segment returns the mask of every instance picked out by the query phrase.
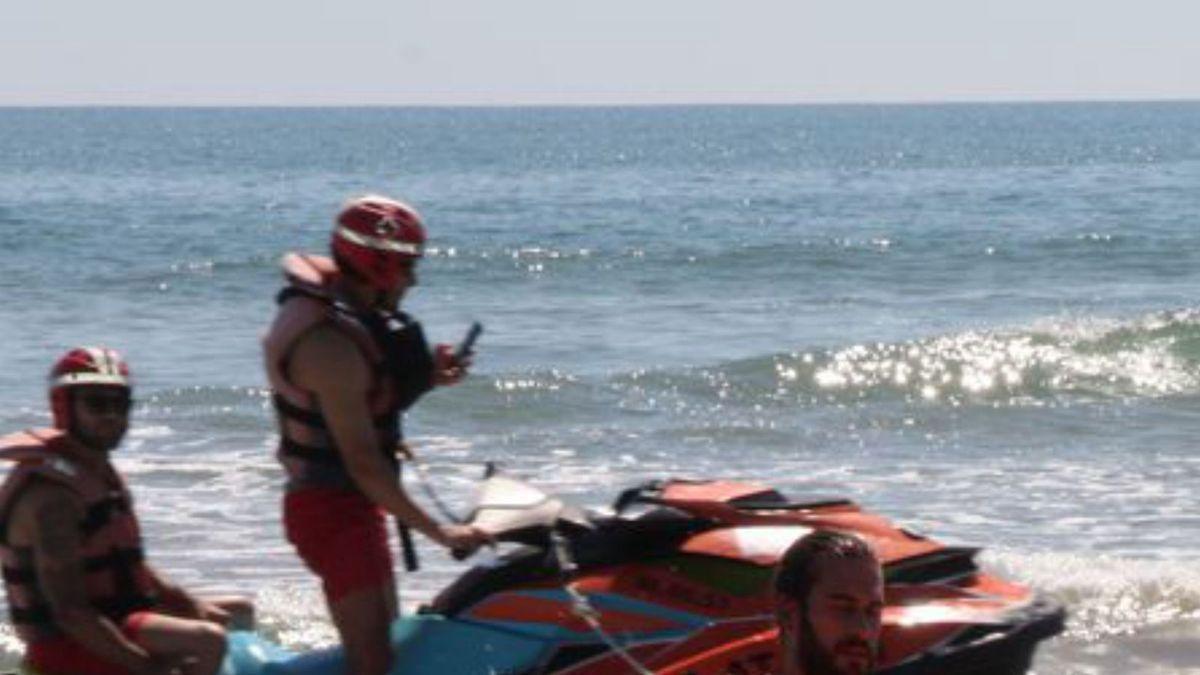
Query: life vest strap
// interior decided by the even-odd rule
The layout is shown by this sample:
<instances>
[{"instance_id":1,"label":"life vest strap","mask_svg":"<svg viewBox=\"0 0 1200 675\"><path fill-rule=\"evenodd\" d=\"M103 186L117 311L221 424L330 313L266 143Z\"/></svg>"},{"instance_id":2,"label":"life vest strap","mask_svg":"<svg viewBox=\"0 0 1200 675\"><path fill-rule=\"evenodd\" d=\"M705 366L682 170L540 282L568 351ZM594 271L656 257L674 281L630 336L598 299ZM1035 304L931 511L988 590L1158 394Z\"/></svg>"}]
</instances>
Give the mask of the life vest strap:
<instances>
[{"instance_id":1,"label":"life vest strap","mask_svg":"<svg viewBox=\"0 0 1200 675\"><path fill-rule=\"evenodd\" d=\"M311 298L327 302L333 302L328 296L315 291L291 285L288 285L279 291L275 298L276 304L281 305L293 297L304 297Z\"/></svg>"},{"instance_id":2,"label":"life vest strap","mask_svg":"<svg viewBox=\"0 0 1200 675\"><path fill-rule=\"evenodd\" d=\"M131 504L126 494L115 492L107 498L89 506L80 525L80 531L85 535L89 535L103 528L115 514L127 514L131 512Z\"/></svg>"},{"instance_id":3,"label":"life vest strap","mask_svg":"<svg viewBox=\"0 0 1200 675\"><path fill-rule=\"evenodd\" d=\"M140 548L115 549L108 554L86 558L83 562L83 569L87 574L114 568L128 567L144 562L144 551ZM4 582L11 585L27 585L35 583L37 578L36 571L29 567L6 566L0 571Z\"/></svg>"},{"instance_id":4,"label":"life vest strap","mask_svg":"<svg viewBox=\"0 0 1200 675\"><path fill-rule=\"evenodd\" d=\"M280 441L280 452L286 456L330 466L343 467L344 463L338 451L332 447L319 447L302 444L284 436Z\"/></svg>"},{"instance_id":5,"label":"life vest strap","mask_svg":"<svg viewBox=\"0 0 1200 675\"><path fill-rule=\"evenodd\" d=\"M92 607L105 616L114 620L119 620L135 612L153 609L159 604L156 597L149 595L142 595L125 599L115 598L107 598L91 603ZM20 624L42 626L54 625L53 612L50 606L46 604L38 604L28 607L10 607L10 618L14 624Z\"/></svg>"},{"instance_id":6,"label":"life vest strap","mask_svg":"<svg viewBox=\"0 0 1200 675\"><path fill-rule=\"evenodd\" d=\"M327 431L328 427L323 415L317 410L309 410L296 405L276 392L272 397L272 401L276 410L282 417L320 431ZM384 413L373 418L372 422L374 427L379 430L384 430L392 427L394 415L390 413Z\"/></svg>"},{"instance_id":7,"label":"life vest strap","mask_svg":"<svg viewBox=\"0 0 1200 675\"><path fill-rule=\"evenodd\" d=\"M314 429L326 431L327 425L323 416L319 411L304 409L292 403L278 393L272 395L272 402L277 412L283 417Z\"/></svg>"}]
</instances>

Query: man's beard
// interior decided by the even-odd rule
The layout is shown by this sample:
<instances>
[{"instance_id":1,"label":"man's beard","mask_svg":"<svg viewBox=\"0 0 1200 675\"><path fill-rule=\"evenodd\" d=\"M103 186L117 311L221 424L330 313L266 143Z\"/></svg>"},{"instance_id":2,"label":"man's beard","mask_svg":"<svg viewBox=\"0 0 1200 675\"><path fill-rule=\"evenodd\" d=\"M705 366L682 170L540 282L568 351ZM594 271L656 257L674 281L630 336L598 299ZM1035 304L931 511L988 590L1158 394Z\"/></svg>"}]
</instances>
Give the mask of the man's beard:
<instances>
[{"instance_id":1,"label":"man's beard","mask_svg":"<svg viewBox=\"0 0 1200 675\"><path fill-rule=\"evenodd\" d=\"M70 433L76 440L92 450L108 455L118 447L123 439L125 431L118 434L102 435L89 434L75 426Z\"/></svg>"},{"instance_id":2,"label":"man's beard","mask_svg":"<svg viewBox=\"0 0 1200 675\"><path fill-rule=\"evenodd\" d=\"M808 618L807 612L802 609L800 615L799 643L798 647L805 675L859 675L859 671L851 671L840 669L837 664L835 654L842 647L859 647L870 654L865 674L874 672L877 658L876 650L866 643L858 640L845 640L834 646L833 652L828 651L822 647Z\"/></svg>"}]
</instances>

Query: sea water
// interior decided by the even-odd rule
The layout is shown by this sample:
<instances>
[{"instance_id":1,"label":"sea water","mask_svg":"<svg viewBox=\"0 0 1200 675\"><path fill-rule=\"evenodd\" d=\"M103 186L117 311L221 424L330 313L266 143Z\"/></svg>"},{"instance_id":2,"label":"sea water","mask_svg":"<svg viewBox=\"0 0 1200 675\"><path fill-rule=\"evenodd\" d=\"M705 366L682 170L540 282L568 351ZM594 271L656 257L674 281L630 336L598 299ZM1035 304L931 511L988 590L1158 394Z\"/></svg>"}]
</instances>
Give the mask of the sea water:
<instances>
[{"instance_id":1,"label":"sea water","mask_svg":"<svg viewBox=\"0 0 1200 675\"><path fill-rule=\"evenodd\" d=\"M407 431L443 498L464 510L486 461L581 504L604 504L621 488L668 475L769 481L796 497L842 495L945 542L985 546L984 565L1057 596L1071 611L1067 632L1041 648L1036 671L1044 674L1200 674L1200 103L1026 105L437 109L0 109L0 366L0 429L47 424L44 376L51 362L70 345L100 343L125 351L137 379L134 425L116 461L133 484L152 562L189 588L256 592L265 630L295 649L334 641L316 583L281 536L275 431L257 341L272 314L282 252L326 250L332 215L346 197L373 191L410 200L426 217L432 245L406 304L436 342L455 342L476 318L486 325L471 378L457 387L432 392L407 416ZM424 570L401 580L405 606L427 600L463 568L424 544ZM20 646L5 631L3 663L15 663Z\"/></svg>"}]
</instances>

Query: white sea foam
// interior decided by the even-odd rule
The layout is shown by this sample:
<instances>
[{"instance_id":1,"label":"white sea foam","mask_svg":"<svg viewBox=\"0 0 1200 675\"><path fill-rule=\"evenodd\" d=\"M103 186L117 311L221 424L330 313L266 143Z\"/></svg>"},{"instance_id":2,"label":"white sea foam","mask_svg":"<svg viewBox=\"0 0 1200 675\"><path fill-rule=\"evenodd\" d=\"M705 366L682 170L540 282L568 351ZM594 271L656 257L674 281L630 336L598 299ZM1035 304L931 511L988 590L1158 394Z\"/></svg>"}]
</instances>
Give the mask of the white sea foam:
<instances>
[{"instance_id":1,"label":"white sea foam","mask_svg":"<svg viewBox=\"0 0 1200 675\"><path fill-rule=\"evenodd\" d=\"M1153 627L1166 624L1193 625L1195 637L1200 638L1200 561L1140 559L1095 554L1051 552L1033 554L1010 551L988 550L982 560L1006 575L1010 575L1060 599L1069 609L1068 629L1064 639L1092 643L1117 635L1138 635Z\"/></svg>"}]
</instances>

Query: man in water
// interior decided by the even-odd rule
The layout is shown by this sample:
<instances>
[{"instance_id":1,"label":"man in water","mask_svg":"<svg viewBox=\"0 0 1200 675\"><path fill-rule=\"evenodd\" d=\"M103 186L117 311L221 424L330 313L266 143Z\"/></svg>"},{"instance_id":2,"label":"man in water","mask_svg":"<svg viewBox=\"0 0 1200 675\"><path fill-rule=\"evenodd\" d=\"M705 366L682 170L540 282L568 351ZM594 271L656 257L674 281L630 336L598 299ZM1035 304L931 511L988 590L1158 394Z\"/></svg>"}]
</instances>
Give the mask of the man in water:
<instances>
[{"instance_id":1,"label":"man in water","mask_svg":"<svg viewBox=\"0 0 1200 675\"><path fill-rule=\"evenodd\" d=\"M131 402L129 368L115 351L102 348L72 349L57 362L50 374L50 400L55 428L21 432L0 439L0 457L16 463L0 487L0 556L3 560L6 593L15 632L26 644L25 663L43 675L125 675L158 674L210 675L218 672L225 652L225 627L235 618L241 623L251 623L252 607L246 598L200 599L175 586L146 563L130 493L109 458L127 432Z\"/></svg>"},{"instance_id":2,"label":"man in water","mask_svg":"<svg viewBox=\"0 0 1200 675\"><path fill-rule=\"evenodd\" d=\"M785 553L777 569L774 583L782 646L783 675L865 675L874 671L881 631L881 615L883 604L883 579L879 561L867 542L852 534L822 529L798 539Z\"/></svg>"},{"instance_id":3,"label":"man in water","mask_svg":"<svg viewBox=\"0 0 1200 675\"><path fill-rule=\"evenodd\" d=\"M426 230L418 214L408 205L385 197L367 196L349 201L338 214L331 240L332 258L290 253L283 259L288 285L278 296L279 310L264 340L265 367L272 387L280 429L278 456L289 475L283 509L286 534L308 567L320 577L328 607L345 649L348 671L360 675L384 675L392 662L388 628L398 612L385 514L451 550L470 551L489 539L486 534L470 526L437 523L412 501L399 482L397 452L403 453L402 414L433 386L457 383L470 363L443 344L431 352L419 323L398 309L407 291L417 284L416 264L423 254Z\"/></svg>"}]
</instances>

